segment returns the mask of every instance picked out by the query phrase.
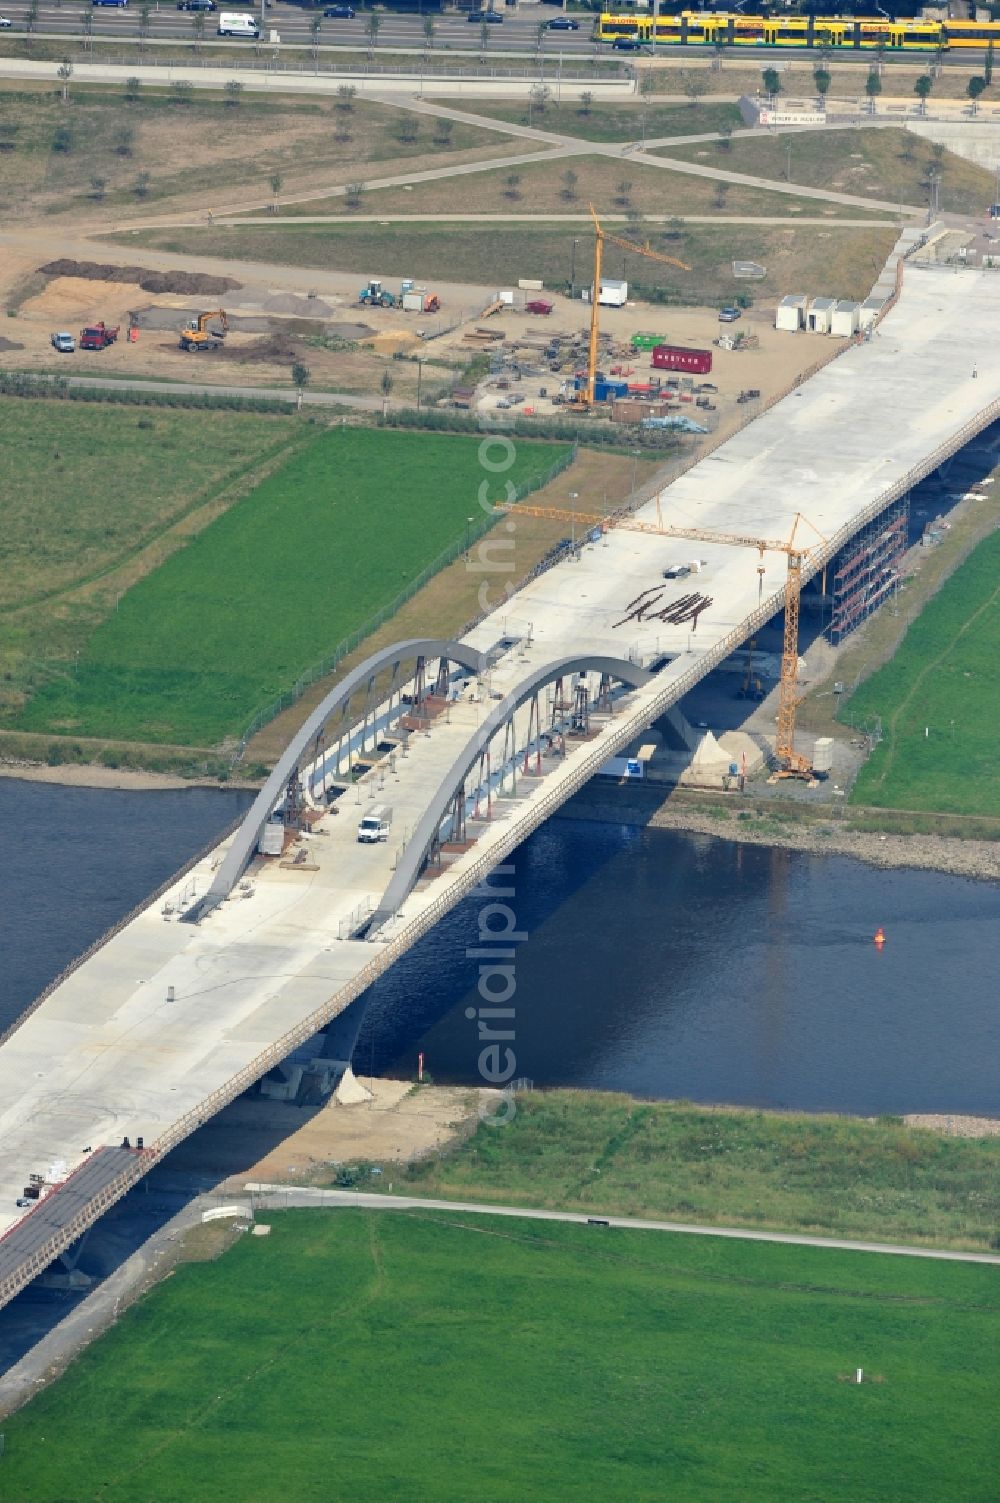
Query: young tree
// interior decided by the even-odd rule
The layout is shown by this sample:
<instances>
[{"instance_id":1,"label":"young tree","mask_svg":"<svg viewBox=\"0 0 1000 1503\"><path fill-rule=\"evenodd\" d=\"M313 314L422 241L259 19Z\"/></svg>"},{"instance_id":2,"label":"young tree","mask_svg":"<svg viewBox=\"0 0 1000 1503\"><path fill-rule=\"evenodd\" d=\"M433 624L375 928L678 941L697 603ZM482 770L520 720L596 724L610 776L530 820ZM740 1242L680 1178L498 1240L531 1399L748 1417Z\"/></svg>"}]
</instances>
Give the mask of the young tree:
<instances>
[{"instance_id":1,"label":"young tree","mask_svg":"<svg viewBox=\"0 0 1000 1503\"><path fill-rule=\"evenodd\" d=\"M814 69L814 81L816 92L825 108L825 100L831 85L831 74L827 68L819 66Z\"/></svg>"},{"instance_id":2,"label":"young tree","mask_svg":"<svg viewBox=\"0 0 1000 1503\"><path fill-rule=\"evenodd\" d=\"M132 155L135 138L135 127L127 123L118 128L115 139L115 152L120 157L127 158Z\"/></svg>"},{"instance_id":3,"label":"young tree","mask_svg":"<svg viewBox=\"0 0 1000 1503\"><path fill-rule=\"evenodd\" d=\"M576 199L577 193L578 175L573 169L568 169L562 173L562 187L560 191L561 197L567 201L572 201Z\"/></svg>"},{"instance_id":4,"label":"young tree","mask_svg":"<svg viewBox=\"0 0 1000 1503\"><path fill-rule=\"evenodd\" d=\"M762 72L762 82L765 93L773 99L781 92L781 80L778 71L772 67L766 67Z\"/></svg>"},{"instance_id":5,"label":"young tree","mask_svg":"<svg viewBox=\"0 0 1000 1503\"><path fill-rule=\"evenodd\" d=\"M73 150L74 144L73 132L69 125L60 125L54 130L52 142L52 151L61 154L68 154Z\"/></svg>"},{"instance_id":6,"label":"young tree","mask_svg":"<svg viewBox=\"0 0 1000 1503\"><path fill-rule=\"evenodd\" d=\"M592 106L594 97L593 92L588 90L581 93L580 98L580 108L579 113L585 117L589 116Z\"/></svg>"},{"instance_id":7,"label":"young tree","mask_svg":"<svg viewBox=\"0 0 1000 1503\"><path fill-rule=\"evenodd\" d=\"M193 88L192 84L185 80L175 80L171 85L174 101L179 105L186 106L190 104L192 96Z\"/></svg>"},{"instance_id":8,"label":"young tree","mask_svg":"<svg viewBox=\"0 0 1000 1503\"><path fill-rule=\"evenodd\" d=\"M988 42L985 54L984 61L984 72L983 76L987 87L991 85L992 81L994 62L994 43L992 39Z\"/></svg>"},{"instance_id":9,"label":"young tree","mask_svg":"<svg viewBox=\"0 0 1000 1503\"><path fill-rule=\"evenodd\" d=\"M136 103L139 97L141 88L141 79L136 76L132 76L126 79L123 93L125 101L129 103Z\"/></svg>"},{"instance_id":10,"label":"young tree","mask_svg":"<svg viewBox=\"0 0 1000 1503\"><path fill-rule=\"evenodd\" d=\"M241 97L244 86L241 81L233 79L228 81L225 86L226 100L226 106L230 108L238 108L241 102Z\"/></svg>"},{"instance_id":11,"label":"young tree","mask_svg":"<svg viewBox=\"0 0 1000 1503\"><path fill-rule=\"evenodd\" d=\"M99 202L103 201L109 181L103 176L95 175L90 178L90 183L93 197Z\"/></svg>"},{"instance_id":12,"label":"young tree","mask_svg":"<svg viewBox=\"0 0 1000 1503\"><path fill-rule=\"evenodd\" d=\"M454 120L439 117L435 120L433 136L434 144L441 146L449 146L454 127Z\"/></svg>"},{"instance_id":13,"label":"young tree","mask_svg":"<svg viewBox=\"0 0 1000 1503\"><path fill-rule=\"evenodd\" d=\"M684 91L695 107L697 107L706 90L706 79L700 71L693 71L682 74L681 80Z\"/></svg>"},{"instance_id":14,"label":"young tree","mask_svg":"<svg viewBox=\"0 0 1000 1503\"><path fill-rule=\"evenodd\" d=\"M147 0L139 7L138 29L139 49L140 55L144 52L150 29L150 17L151 7Z\"/></svg>"},{"instance_id":15,"label":"young tree","mask_svg":"<svg viewBox=\"0 0 1000 1503\"><path fill-rule=\"evenodd\" d=\"M536 52L540 52L544 43L548 29L547 22L543 21L536 26L535 37L535 46Z\"/></svg>"},{"instance_id":16,"label":"young tree","mask_svg":"<svg viewBox=\"0 0 1000 1503\"><path fill-rule=\"evenodd\" d=\"M73 66L69 59L64 59L57 70L57 76L60 80L62 91L62 103L67 104L69 100L69 82L73 74Z\"/></svg>"},{"instance_id":17,"label":"young tree","mask_svg":"<svg viewBox=\"0 0 1000 1503\"><path fill-rule=\"evenodd\" d=\"M345 203L350 208L357 208L361 203L364 195L367 190L367 185L361 181L355 181L345 185Z\"/></svg>"},{"instance_id":18,"label":"young tree","mask_svg":"<svg viewBox=\"0 0 1000 1503\"><path fill-rule=\"evenodd\" d=\"M719 138L718 145L720 150L727 152L731 150L732 143L733 129L731 125L725 124L719 128L718 136Z\"/></svg>"},{"instance_id":19,"label":"young tree","mask_svg":"<svg viewBox=\"0 0 1000 1503\"><path fill-rule=\"evenodd\" d=\"M714 204L717 209L721 210L725 207L730 184L721 181L716 184L714 199Z\"/></svg>"},{"instance_id":20,"label":"young tree","mask_svg":"<svg viewBox=\"0 0 1000 1503\"><path fill-rule=\"evenodd\" d=\"M418 139L419 131L419 125L412 115L404 114L400 119L396 128L397 139L404 144L411 144Z\"/></svg>"},{"instance_id":21,"label":"young tree","mask_svg":"<svg viewBox=\"0 0 1000 1503\"><path fill-rule=\"evenodd\" d=\"M314 63L318 60L318 56L322 26L322 18L318 13L312 17L310 24L310 50Z\"/></svg>"},{"instance_id":22,"label":"young tree","mask_svg":"<svg viewBox=\"0 0 1000 1503\"><path fill-rule=\"evenodd\" d=\"M712 71L717 72L722 71L726 47L725 41L720 40L716 40L713 45Z\"/></svg>"},{"instance_id":23,"label":"young tree","mask_svg":"<svg viewBox=\"0 0 1000 1503\"><path fill-rule=\"evenodd\" d=\"M368 40L369 58L376 47L381 24L381 17L377 11L372 10L367 17L365 30Z\"/></svg>"},{"instance_id":24,"label":"young tree","mask_svg":"<svg viewBox=\"0 0 1000 1503\"><path fill-rule=\"evenodd\" d=\"M92 43L94 20L92 9L89 7L81 13L81 28L83 33L85 50L90 50L92 47Z\"/></svg>"},{"instance_id":25,"label":"young tree","mask_svg":"<svg viewBox=\"0 0 1000 1503\"><path fill-rule=\"evenodd\" d=\"M382 404L382 412L383 418L387 415L389 396L393 387L393 378L390 372L387 370L383 372L380 383L383 401Z\"/></svg>"},{"instance_id":26,"label":"young tree","mask_svg":"<svg viewBox=\"0 0 1000 1503\"><path fill-rule=\"evenodd\" d=\"M283 178L280 172L275 171L270 177L269 182L272 195L271 212L276 214L279 209L280 196L283 184Z\"/></svg>"},{"instance_id":27,"label":"young tree","mask_svg":"<svg viewBox=\"0 0 1000 1503\"><path fill-rule=\"evenodd\" d=\"M337 88L337 103L336 108L342 112L349 113L353 111L356 92L355 86L348 84L343 84Z\"/></svg>"},{"instance_id":28,"label":"young tree","mask_svg":"<svg viewBox=\"0 0 1000 1503\"><path fill-rule=\"evenodd\" d=\"M521 175L516 172L511 172L506 175L505 181L504 196L511 200L518 200L521 196L520 191Z\"/></svg>"},{"instance_id":29,"label":"young tree","mask_svg":"<svg viewBox=\"0 0 1000 1503\"><path fill-rule=\"evenodd\" d=\"M927 101L933 89L933 78L929 75L925 74L918 77L913 86L920 102L920 113L926 116L927 106Z\"/></svg>"},{"instance_id":30,"label":"young tree","mask_svg":"<svg viewBox=\"0 0 1000 1503\"><path fill-rule=\"evenodd\" d=\"M193 18L193 29L195 40L195 47L196 53L201 53L203 47L206 27L205 16L205 12L197 11Z\"/></svg>"},{"instance_id":31,"label":"young tree","mask_svg":"<svg viewBox=\"0 0 1000 1503\"><path fill-rule=\"evenodd\" d=\"M985 78L980 76L973 76L968 80L967 87L967 93L971 103L971 114L976 115L978 107L978 100L987 87L987 83Z\"/></svg>"},{"instance_id":32,"label":"young tree","mask_svg":"<svg viewBox=\"0 0 1000 1503\"><path fill-rule=\"evenodd\" d=\"M870 115L875 113L875 103L877 98L882 92L882 82L878 72L873 68L869 73L865 83L865 91L868 98Z\"/></svg>"},{"instance_id":33,"label":"young tree","mask_svg":"<svg viewBox=\"0 0 1000 1503\"><path fill-rule=\"evenodd\" d=\"M485 20L480 23L479 31L480 51L484 56L489 46L490 36L490 26Z\"/></svg>"},{"instance_id":34,"label":"young tree","mask_svg":"<svg viewBox=\"0 0 1000 1503\"><path fill-rule=\"evenodd\" d=\"M424 16L422 26L426 50L433 50L436 28L435 18L429 14Z\"/></svg>"},{"instance_id":35,"label":"young tree","mask_svg":"<svg viewBox=\"0 0 1000 1503\"><path fill-rule=\"evenodd\" d=\"M311 377L310 367L299 361L292 363L291 373L293 382L298 389L300 395L309 382Z\"/></svg>"},{"instance_id":36,"label":"young tree","mask_svg":"<svg viewBox=\"0 0 1000 1503\"><path fill-rule=\"evenodd\" d=\"M148 195L151 185L151 174L147 171L142 171L137 174L135 182L133 186L133 191L139 200L144 200Z\"/></svg>"},{"instance_id":37,"label":"young tree","mask_svg":"<svg viewBox=\"0 0 1000 1503\"><path fill-rule=\"evenodd\" d=\"M544 115L551 98L551 92L548 86L543 83L535 84L530 92L529 99L532 106L540 115Z\"/></svg>"},{"instance_id":38,"label":"young tree","mask_svg":"<svg viewBox=\"0 0 1000 1503\"><path fill-rule=\"evenodd\" d=\"M631 195L633 184L631 180L622 180L616 184L614 202L619 206L627 209L631 202Z\"/></svg>"}]
</instances>

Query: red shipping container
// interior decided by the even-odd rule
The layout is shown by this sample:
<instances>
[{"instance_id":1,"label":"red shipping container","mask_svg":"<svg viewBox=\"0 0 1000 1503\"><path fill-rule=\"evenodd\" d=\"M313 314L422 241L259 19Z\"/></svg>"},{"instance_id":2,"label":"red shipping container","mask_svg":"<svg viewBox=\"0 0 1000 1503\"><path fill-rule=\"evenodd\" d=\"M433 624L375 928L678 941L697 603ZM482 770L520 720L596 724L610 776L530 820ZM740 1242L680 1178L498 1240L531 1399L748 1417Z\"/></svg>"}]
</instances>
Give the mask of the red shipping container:
<instances>
[{"instance_id":1,"label":"red shipping container","mask_svg":"<svg viewBox=\"0 0 1000 1503\"><path fill-rule=\"evenodd\" d=\"M706 374L712 371L712 351L661 345L654 348L652 352L652 366L657 369L687 372L693 374Z\"/></svg>"}]
</instances>

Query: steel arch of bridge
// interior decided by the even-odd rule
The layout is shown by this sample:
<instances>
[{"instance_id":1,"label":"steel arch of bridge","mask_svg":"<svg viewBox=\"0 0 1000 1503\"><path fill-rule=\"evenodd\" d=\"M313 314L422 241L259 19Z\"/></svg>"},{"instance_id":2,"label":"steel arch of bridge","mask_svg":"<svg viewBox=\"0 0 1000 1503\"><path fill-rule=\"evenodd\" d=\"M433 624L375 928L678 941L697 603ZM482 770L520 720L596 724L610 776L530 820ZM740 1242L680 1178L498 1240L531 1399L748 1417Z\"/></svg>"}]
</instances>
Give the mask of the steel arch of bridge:
<instances>
[{"instance_id":1,"label":"steel arch of bridge","mask_svg":"<svg viewBox=\"0 0 1000 1503\"><path fill-rule=\"evenodd\" d=\"M395 871L369 924L368 933L379 928L396 913L418 879L452 802L463 788L470 771L498 733L509 723L520 708L548 684L580 672L600 673L637 689L653 677L648 671L629 661L614 657L579 655L553 661L533 671L503 699L476 730L446 773L400 857Z\"/></svg>"},{"instance_id":2,"label":"steel arch of bridge","mask_svg":"<svg viewBox=\"0 0 1000 1503\"><path fill-rule=\"evenodd\" d=\"M194 920L200 919L228 897L252 858L271 813L298 768L309 745L318 739L327 723L338 710L345 707L356 692L387 666L395 667L408 659L437 658L456 662L475 672L482 672L488 664L487 654L462 643L440 639L407 639L374 653L347 674L309 715L282 754L244 819L204 898L189 915Z\"/></svg>"}]
</instances>

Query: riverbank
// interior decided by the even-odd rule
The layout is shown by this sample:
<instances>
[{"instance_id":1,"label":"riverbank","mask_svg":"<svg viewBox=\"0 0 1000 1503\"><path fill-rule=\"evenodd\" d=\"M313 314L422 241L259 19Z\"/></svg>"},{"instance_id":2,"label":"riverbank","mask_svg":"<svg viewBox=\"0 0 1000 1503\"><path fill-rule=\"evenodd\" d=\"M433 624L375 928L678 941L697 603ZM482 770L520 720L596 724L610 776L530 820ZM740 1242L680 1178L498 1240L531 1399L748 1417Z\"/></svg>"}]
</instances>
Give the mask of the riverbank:
<instances>
[{"instance_id":1,"label":"riverbank","mask_svg":"<svg viewBox=\"0 0 1000 1503\"><path fill-rule=\"evenodd\" d=\"M560 816L708 835L735 842L821 854L846 855L880 868L918 868L982 880L1000 881L1000 842L920 833L904 834L855 828L854 821L865 820L869 811L851 809L838 819L831 812L773 800L758 805L743 795L722 796L698 795L653 786L623 785L594 779L560 810Z\"/></svg>"},{"instance_id":2,"label":"riverbank","mask_svg":"<svg viewBox=\"0 0 1000 1503\"><path fill-rule=\"evenodd\" d=\"M82 787L115 790L148 791L200 788L254 790L261 786L259 781L234 779L223 782L211 777L184 777L177 774L161 773L143 769L113 768L94 763L47 765L28 762L9 761L0 763L0 777L70 787Z\"/></svg>"}]
</instances>

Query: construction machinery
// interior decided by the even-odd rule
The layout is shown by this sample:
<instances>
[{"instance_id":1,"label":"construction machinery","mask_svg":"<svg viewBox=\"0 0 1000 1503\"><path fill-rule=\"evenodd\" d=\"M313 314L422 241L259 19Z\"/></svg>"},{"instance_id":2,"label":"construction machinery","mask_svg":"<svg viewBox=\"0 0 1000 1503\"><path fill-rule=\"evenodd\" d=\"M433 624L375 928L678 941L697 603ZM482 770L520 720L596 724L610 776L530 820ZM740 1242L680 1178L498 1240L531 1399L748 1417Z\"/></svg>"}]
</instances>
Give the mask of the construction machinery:
<instances>
[{"instance_id":1,"label":"construction machinery","mask_svg":"<svg viewBox=\"0 0 1000 1503\"><path fill-rule=\"evenodd\" d=\"M812 778L813 772L810 760L795 750L796 711L800 701L797 689L798 655L798 630L803 569L810 555L826 544L827 540L801 513L797 513L788 541L780 541L692 526L676 526L663 524L659 497L657 497L657 522L643 522L632 516L603 516L564 509L502 503L495 510L510 511L516 506L518 516L534 516L570 522L578 529L607 531L614 529L757 549L761 559L767 551L785 553L787 560L784 611L784 635L780 678L775 755L778 777ZM804 544L797 539L800 522L812 528L817 537L816 543ZM758 573L762 588L763 572L759 568Z\"/></svg>"},{"instance_id":2,"label":"construction machinery","mask_svg":"<svg viewBox=\"0 0 1000 1503\"><path fill-rule=\"evenodd\" d=\"M604 230L592 205L589 206L595 230L594 272L591 293L591 313L586 385L578 394L574 405L590 410L594 407L598 365L600 290L604 248L605 242L609 242L629 252L687 271L692 269L686 263L655 250L650 244L640 245Z\"/></svg>"},{"instance_id":3,"label":"construction machinery","mask_svg":"<svg viewBox=\"0 0 1000 1503\"><path fill-rule=\"evenodd\" d=\"M383 287L382 281L375 279L370 279L366 286L360 290L358 301L360 306L396 308L398 301L396 295L388 289Z\"/></svg>"},{"instance_id":4,"label":"construction machinery","mask_svg":"<svg viewBox=\"0 0 1000 1503\"><path fill-rule=\"evenodd\" d=\"M195 319L188 322L180 333L179 345L182 350L193 353L221 348L228 330L228 319L225 310L212 310L199 313ZM216 327L210 327L212 320L216 320Z\"/></svg>"},{"instance_id":5,"label":"construction machinery","mask_svg":"<svg viewBox=\"0 0 1000 1503\"><path fill-rule=\"evenodd\" d=\"M120 330L119 326L108 327L102 320L81 330L79 341L80 350L102 350L111 346L117 340Z\"/></svg>"}]
</instances>

